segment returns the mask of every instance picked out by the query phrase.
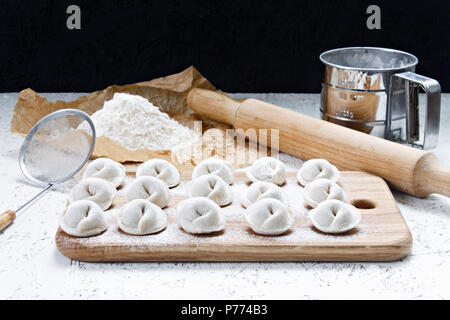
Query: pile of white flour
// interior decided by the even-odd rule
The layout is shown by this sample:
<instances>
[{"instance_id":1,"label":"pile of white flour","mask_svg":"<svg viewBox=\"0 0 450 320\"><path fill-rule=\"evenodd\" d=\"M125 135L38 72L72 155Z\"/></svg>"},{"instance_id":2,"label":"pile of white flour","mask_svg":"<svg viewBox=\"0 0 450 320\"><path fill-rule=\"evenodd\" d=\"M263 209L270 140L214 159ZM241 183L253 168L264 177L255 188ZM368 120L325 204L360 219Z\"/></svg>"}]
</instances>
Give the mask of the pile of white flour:
<instances>
[{"instance_id":1,"label":"pile of white flour","mask_svg":"<svg viewBox=\"0 0 450 320\"><path fill-rule=\"evenodd\" d=\"M95 125L97 136L102 136L106 137L130 150L144 149L157 150L174 150L187 145L195 141L195 136L194 131L172 119L165 113L160 110L146 99L140 96L123 93L115 93L113 99L105 102L103 108L93 114L91 118Z\"/></svg>"}]
</instances>

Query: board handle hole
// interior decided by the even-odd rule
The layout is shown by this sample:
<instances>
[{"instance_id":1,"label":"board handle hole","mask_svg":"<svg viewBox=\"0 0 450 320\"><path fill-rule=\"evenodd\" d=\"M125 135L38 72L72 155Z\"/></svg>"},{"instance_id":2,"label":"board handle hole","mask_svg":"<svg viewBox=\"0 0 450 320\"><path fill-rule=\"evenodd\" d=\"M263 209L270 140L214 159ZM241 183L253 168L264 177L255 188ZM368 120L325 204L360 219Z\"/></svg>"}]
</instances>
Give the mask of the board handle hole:
<instances>
[{"instance_id":1,"label":"board handle hole","mask_svg":"<svg viewBox=\"0 0 450 320\"><path fill-rule=\"evenodd\" d=\"M351 202L353 206L354 206L359 209L373 209L376 207L375 203L369 200L365 199L356 199Z\"/></svg>"}]
</instances>

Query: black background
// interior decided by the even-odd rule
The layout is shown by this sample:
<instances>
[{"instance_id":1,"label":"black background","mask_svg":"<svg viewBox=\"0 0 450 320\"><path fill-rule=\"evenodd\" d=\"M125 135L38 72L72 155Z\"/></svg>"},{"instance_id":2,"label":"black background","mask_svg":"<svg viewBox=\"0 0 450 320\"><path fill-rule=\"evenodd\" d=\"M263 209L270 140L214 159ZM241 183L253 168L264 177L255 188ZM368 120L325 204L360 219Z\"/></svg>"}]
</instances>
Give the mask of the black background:
<instances>
[{"instance_id":1,"label":"black background","mask_svg":"<svg viewBox=\"0 0 450 320\"><path fill-rule=\"evenodd\" d=\"M234 1L230 0L216 1L209 0L121 1L108 0L86 1L72 0L36 1L0 0L0 91L18 91L27 87L40 91L91 91L103 88L111 84L123 84L146 80L180 71L192 64L217 87L227 92L319 92L323 68L317 57L321 52L332 48L363 45L389 47L407 51L417 55L420 61L417 72L436 79L441 83L443 91L450 91L449 59L450 53L449 19L450 0L399 0L393 1L337 0L257 1L248 0ZM368 30L366 26L366 9L371 3L381 6L382 30ZM71 3L81 6L81 30L67 30L66 25L66 9Z\"/></svg>"}]
</instances>

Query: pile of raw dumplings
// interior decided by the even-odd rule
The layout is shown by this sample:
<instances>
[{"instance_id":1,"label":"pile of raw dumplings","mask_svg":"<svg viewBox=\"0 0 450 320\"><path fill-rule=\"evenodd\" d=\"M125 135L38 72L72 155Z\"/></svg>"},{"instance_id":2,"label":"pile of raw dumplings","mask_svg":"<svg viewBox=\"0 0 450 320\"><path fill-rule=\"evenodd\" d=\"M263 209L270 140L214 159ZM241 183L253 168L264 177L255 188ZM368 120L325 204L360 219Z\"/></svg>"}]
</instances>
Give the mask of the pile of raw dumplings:
<instances>
[{"instance_id":1,"label":"pile of raw dumplings","mask_svg":"<svg viewBox=\"0 0 450 320\"><path fill-rule=\"evenodd\" d=\"M228 205L233 201L233 194L230 186L234 179L234 171L225 161L215 158L208 158L194 168L190 190L192 198L186 200L180 203L177 208L178 222L186 232L198 234L216 232L225 228L226 222L221 207ZM247 172L248 177L255 182L248 188L247 201L243 204L246 208L245 217L250 227L259 234L276 235L284 233L292 224L294 218L287 204L287 200L280 188L275 184L283 184L286 179L286 171L283 165L279 160L272 158L263 158L256 161Z\"/></svg>"},{"instance_id":2,"label":"pile of raw dumplings","mask_svg":"<svg viewBox=\"0 0 450 320\"><path fill-rule=\"evenodd\" d=\"M230 186L234 180L234 169L224 161L217 158L208 158L195 167L192 174L192 180L189 189L191 198L180 202L177 207L177 220L179 224L186 232L196 234L203 234L221 231L225 228L226 222L221 207L228 205L233 201L233 194Z\"/></svg>"},{"instance_id":3,"label":"pile of raw dumplings","mask_svg":"<svg viewBox=\"0 0 450 320\"><path fill-rule=\"evenodd\" d=\"M347 203L347 197L343 189L336 183L339 178L339 170L325 159L314 159L305 162L297 174L297 180L304 187L303 196L305 203L313 209L309 211L308 216L316 229L326 233L342 233L354 228L361 221L361 213L353 206ZM273 235L282 234L290 228L294 220L287 198L280 187L286 182L287 176L286 171L282 162L273 158L260 158L246 172L249 179L254 182L248 189L245 206L247 207L245 216L251 228L257 233Z\"/></svg>"},{"instance_id":4,"label":"pile of raw dumplings","mask_svg":"<svg viewBox=\"0 0 450 320\"><path fill-rule=\"evenodd\" d=\"M187 232L196 234L216 232L225 228L226 222L221 207L228 205L233 201L233 194L230 186L233 182L234 178L233 168L224 161L216 158L208 158L195 167L192 176L192 180L190 188L191 198L181 202L177 208L178 221L182 228ZM287 203L287 199L281 190L276 184L283 184L286 180L286 171L283 164L279 160L272 158L261 158L255 162L247 172L249 179L256 182L248 188L247 201L243 204L246 208L245 217L249 225L256 233L268 235L276 235L284 233L292 224L294 218Z\"/></svg>"},{"instance_id":5,"label":"pile of raw dumplings","mask_svg":"<svg viewBox=\"0 0 450 320\"><path fill-rule=\"evenodd\" d=\"M119 210L117 217L117 224L122 231L131 235L147 235L159 232L167 226L167 215L162 209L168 206L170 199L169 189L177 186L180 182L180 174L174 165L164 159L152 159L138 166L135 179L123 188L122 193L126 202ZM122 165L110 159L102 158L93 161L87 166L81 182L74 187L70 195L69 205L60 215L60 227L68 234L79 237L86 237L100 234L108 228L110 222L107 211L111 206L119 188L123 185L126 174ZM190 198L180 202L176 209L177 222L186 233L201 234L217 232L225 229L226 221L221 208L233 202L233 194L231 186L234 180L234 169L224 161L217 158L210 158L203 161L193 169L192 180L188 185ZM257 160L246 171L247 177L253 182L248 188L242 205L245 209L244 217L252 230L258 234L269 235L279 235L285 233L294 223L295 217L290 207L289 200L282 187L286 183L287 174L284 164L276 158L265 157ZM336 182L339 177L339 171L324 159L315 159L306 162L298 172L297 177L299 183L305 187L303 191L304 201L312 208L308 215L316 229L328 233L343 233L353 228L360 222L361 214L357 209L346 202L345 192Z\"/></svg>"},{"instance_id":6,"label":"pile of raw dumplings","mask_svg":"<svg viewBox=\"0 0 450 320\"><path fill-rule=\"evenodd\" d=\"M70 196L69 205L62 213L60 217L60 227L68 234L79 237L86 237L100 234L110 226L107 211L110 208L117 193L117 188L123 185L126 174L125 169L122 165L110 159L101 158L93 161L88 165L83 175L83 180L73 188ZM121 207L117 222L123 232L133 235L144 235L156 233L164 229L168 223L166 213L161 209L168 205L170 198L169 188L177 186L180 181L180 175L175 166L163 159L152 159L139 166L136 175L136 179L124 188L123 193L127 203Z\"/></svg>"},{"instance_id":7,"label":"pile of raw dumplings","mask_svg":"<svg viewBox=\"0 0 450 320\"><path fill-rule=\"evenodd\" d=\"M361 221L361 213L352 205L347 203L347 197L343 189L336 183L339 178L340 174L337 168L324 159L314 159L305 162L298 172L297 175L298 182L305 187L303 191L303 197L306 204L313 208L308 215L315 228L326 233L343 233L352 229Z\"/></svg>"},{"instance_id":8,"label":"pile of raw dumplings","mask_svg":"<svg viewBox=\"0 0 450 320\"><path fill-rule=\"evenodd\" d=\"M253 182L247 190L243 206L246 210L244 216L251 229L256 233L266 235L280 235L286 232L294 223L295 217L290 207L289 200L282 187L287 181L287 172L284 165L280 160L269 157L257 159L246 171L247 177ZM230 186L233 182L233 169L222 160L214 158L209 158L198 165L193 171L190 191L192 197L180 203L177 208L178 222L185 231L191 233L209 233L222 230L226 223L221 208L233 202L233 194ZM306 162L298 172L297 177L299 183L304 187L304 200L312 209L308 215L316 229L328 233L343 233L353 228L360 222L361 214L355 207L347 203L347 199L344 191L336 182L339 178L339 170L324 159L315 159Z\"/></svg>"},{"instance_id":9,"label":"pile of raw dumplings","mask_svg":"<svg viewBox=\"0 0 450 320\"><path fill-rule=\"evenodd\" d=\"M304 163L297 173L297 179L300 184L305 187L303 191L304 202L313 209L307 214L315 228L326 233L343 233L353 228L360 222L361 214L355 207L347 203L347 198L343 189L336 183L340 175L339 170L324 159L313 159ZM266 158L258 159L246 172L248 178L254 182L248 189L245 206L247 208L245 216L251 228L257 233L271 235L277 235L286 232L292 225L294 218L289 207L289 202L280 186L286 183L287 176L286 171L282 162L274 158Z\"/></svg>"},{"instance_id":10,"label":"pile of raw dumplings","mask_svg":"<svg viewBox=\"0 0 450 320\"><path fill-rule=\"evenodd\" d=\"M255 161L252 166L246 170L247 177L253 182L247 190L246 199L243 205L246 209L245 214L245 218L253 231L260 234L269 235L279 235L285 233L292 225L295 219L294 215L290 208L288 199L281 187L287 181L287 172L283 164L280 160L269 157L264 157Z\"/></svg>"},{"instance_id":11,"label":"pile of raw dumplings","mask_svg":"<svg viewBox=\"0 0 450 320\"><path fill-rule=\"evenodd\" d=\"M164 159L152 159L139 166L136 172L136 179L123 188L122 194L127 202L120 209L116 222L123 232L133 235L147 235L156 233L164 229L167 225L167 215L162 209L168 206L170 199L169 189L177 186L180 182L180 174L174 165ZM95 160L88 165L84 173L82 181L74 187L71 193L68 206L62 213L60 217L60 226L66 233L78 237L86 237L100 234L110 226L107 211L111 207L118 188L122 186L125 178L125 169L121 164L105 158ZM226 223L220 207L230 204L233 200L230 184L233 183L234 175L233 169L222 160L214 158L210 158L205 160L194 169L190 186L191 198L181 202L177 207L177 221L186 232L195 234L216 232L222 230Z\"/></svg>"}]
</instances>

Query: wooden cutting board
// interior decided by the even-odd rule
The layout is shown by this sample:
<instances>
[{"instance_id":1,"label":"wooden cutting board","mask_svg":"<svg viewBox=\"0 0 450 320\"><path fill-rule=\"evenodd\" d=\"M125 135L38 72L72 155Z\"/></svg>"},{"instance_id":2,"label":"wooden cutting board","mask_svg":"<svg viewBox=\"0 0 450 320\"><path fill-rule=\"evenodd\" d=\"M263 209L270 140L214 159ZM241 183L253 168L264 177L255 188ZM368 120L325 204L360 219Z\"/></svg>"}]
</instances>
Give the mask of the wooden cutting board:
<instances>
[{"instance_id":1,"label":"wooden cutting board","mask_svg":"<svg viewBox=\"0 0 450 320\"><path fill-rule=\"evenodd\" d=\"M87 238L78 238L70 236L59 228L56 234L56 246L62 254L71 259L83 261L174 261L393 261L406 256L410 252L412 244L412 236L399 210L388 186L381 178L362 172L342 172L339 183L347 193L350 202L362 211L362 222L354 229L342 235L330 235L322 233L313 227L306 215L308 209L304 206L302 196L302 187L297 183L294 172L289 172L288 181L283 187L289 196L292 208L296 216L295 224L282 236L264 236L254 233L248 226L243 216L244 208L240 205L250 184L243 171L235 173L235 182L232 187L235 201L230 205L222 209L227 221L227 225L224 231L209 235L193 235L185 233L176 223L175 209L178 202L189 197L187 192L190 182L190 172L182 172L182 182L175 188L171 189L172 196L169 207L164 210L168 215L168 225L166 229L157 234L145 236L134 236L128 235L119 230L114 219L124 201L119 192L114 202L113 209L109 210L112 224L109 229L99 236Z\"/></svg>"}]
</instances>

